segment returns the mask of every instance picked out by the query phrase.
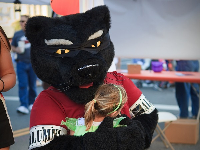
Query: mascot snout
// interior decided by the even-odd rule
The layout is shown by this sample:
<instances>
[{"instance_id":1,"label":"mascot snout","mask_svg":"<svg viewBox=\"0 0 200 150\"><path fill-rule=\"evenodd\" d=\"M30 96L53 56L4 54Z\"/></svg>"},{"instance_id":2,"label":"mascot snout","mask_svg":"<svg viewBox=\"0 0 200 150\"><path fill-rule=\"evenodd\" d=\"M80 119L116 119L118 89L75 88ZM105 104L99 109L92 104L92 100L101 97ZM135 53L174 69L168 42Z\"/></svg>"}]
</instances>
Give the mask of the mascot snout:
<instances>
[{"instance_id":1,"label":"mascot snout","mask_svg":"<svg viewBox=\"0 0 200 150\"><path fill-rule=\"evenodd\" d=\"M77 69L78 73L79 76L83 78L95 78L98 74L98 73L100 70L100 66L97 62L96 64L89 65L85 65Z\"/></svg>"},{"instance_id":2,"label":"mascot snout","mask_svg":"<svg viewBox=\"0 0 200 150\"><path fill-rule=\"evenodd\" d=\"M93 59L86 57L84 59L80 57L79 58L81 59L77 59L80 61L75 62L75 63L72 68L70 72L71 72L72 79L74 77L76 77L75 83L78 79L79 85L86 84L90 83L88 82L93 82L100 79L98 79L102 74L106 74L107 71L106 70L104 66L105 66L105 61L102 60L104 59Z\"/></svg>"}]
</instances>

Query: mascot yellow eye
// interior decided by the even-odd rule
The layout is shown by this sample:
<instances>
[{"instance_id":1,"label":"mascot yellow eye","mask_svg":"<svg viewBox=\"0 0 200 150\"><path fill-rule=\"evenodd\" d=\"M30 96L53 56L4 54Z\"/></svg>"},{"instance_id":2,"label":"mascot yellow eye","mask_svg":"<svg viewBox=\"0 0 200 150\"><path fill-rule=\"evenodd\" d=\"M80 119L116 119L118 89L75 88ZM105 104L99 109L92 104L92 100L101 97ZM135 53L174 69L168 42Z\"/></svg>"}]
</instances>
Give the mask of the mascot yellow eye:
<instances>
[{"instance_id":1,"label":"mascot yellow eye","mask_svg":"<svg viewBox=\"0 0 200 150\"><path fill-rule=\"evenodd\" d=\"M99 40L96 44L97 45L91 45L91 47L98 47L102 44L101 43Z\"/></svg>"},{"instance_id":2,"label":"mascot yellow eye","mask_svg":"<svg viewBox=\"0 0 200 150\"><path fill-rule=\"evenodd\" d=\"M67 49L65 49L65 53L68 53L70 51Z\"/></svg>"},{"instance_id":3,"label":"mascot yellow eye","mask_svg":"<svg viewBox=\"0 0 200 150\"><path fill-rule=\"evenodd\" d=\"M101 43L99 40L97 43L97 47L99 47Z\"/></svg>"},{"instance_id":4,"label":"mascot yellow eye","mask_svg":"<svg viewBox=\"0 0 200 150\"><path fill-rule=\"evenodd\" d=\"M67 53L70 51L67 49L59 49L55 52L58 54L62 54Z\"/></svg>"}]
</instances>

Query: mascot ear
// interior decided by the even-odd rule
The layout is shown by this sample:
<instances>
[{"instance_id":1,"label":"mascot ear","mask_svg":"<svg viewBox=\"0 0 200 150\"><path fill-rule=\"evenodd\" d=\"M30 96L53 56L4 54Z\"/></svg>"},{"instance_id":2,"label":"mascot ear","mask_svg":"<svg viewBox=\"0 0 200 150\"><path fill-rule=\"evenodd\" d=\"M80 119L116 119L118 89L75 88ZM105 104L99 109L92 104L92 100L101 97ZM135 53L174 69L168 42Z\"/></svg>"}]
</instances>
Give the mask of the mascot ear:
<instances>
[{"instance_id":1,"label":"mascot ear","mask_svg":"<svg viewBox=\"0 0 200 150\"><path fill-rule=\"evenodd\" d=\"M26 36L31 43L34 44L36 43L40 45L43 43L45 42L41 40L44 35L45 35L44 33L45 29L50 23L51 19L47 18L49 17L41 16L36 16L38 17L33 17L28 19L26 26Z\"/></svg>"},{"instance_id":2,"label":"mascot ear","mask_svg":"<svg viewBox=\"0 0 200 150\"><path fill-rule=\"evenodd\" d=\"M110 16L110 12L107 6L105 5L101 6L99 6L87 11L86 10L86 14L89 14L91 18L94 18L96 20L104 21L101 23L106 24L106 28L109 29L110 29L110 23L111 21Z\"/></svg>"}]
</instances>

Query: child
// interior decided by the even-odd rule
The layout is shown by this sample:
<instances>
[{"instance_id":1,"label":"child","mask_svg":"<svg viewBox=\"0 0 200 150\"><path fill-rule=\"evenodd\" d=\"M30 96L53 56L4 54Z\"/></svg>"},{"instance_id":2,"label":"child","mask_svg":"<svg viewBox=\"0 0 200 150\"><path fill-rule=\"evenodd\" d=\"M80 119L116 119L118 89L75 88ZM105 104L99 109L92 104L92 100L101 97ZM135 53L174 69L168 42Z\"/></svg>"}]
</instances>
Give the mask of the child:
<instances>
[{"instance_id":1,"label":"child","mask_svg":"<svg viewBox=\"0 0 200 150\"><path fill-rule=\"evenodd\" d=\"M117 116L120 112L127 100L127 96L126 92L124 88L120 86L112 84L102 84L98 89L93 100L89 102L85 105L85 113L84 118L77 118L79 119L71 118L66 118L66 122L62 121L60 125L66 125L70 131L70 135L74 135L78 136L83 135L88 132L93 132L95 131L106 116L113 117L113 118ZM113 120L113 127L115 127L119 126L119 122L125 118L126 117L120 117Z\"/></svg>"}]
</instances>

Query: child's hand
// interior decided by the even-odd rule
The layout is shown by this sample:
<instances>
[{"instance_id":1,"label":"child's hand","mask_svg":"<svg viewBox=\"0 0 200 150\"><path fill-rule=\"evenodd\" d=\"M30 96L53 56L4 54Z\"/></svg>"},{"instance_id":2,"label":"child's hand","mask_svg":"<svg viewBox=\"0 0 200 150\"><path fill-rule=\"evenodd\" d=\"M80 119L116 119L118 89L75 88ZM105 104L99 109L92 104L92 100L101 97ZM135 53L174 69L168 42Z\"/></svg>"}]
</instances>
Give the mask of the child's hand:
<instances>
[{"instance_id":1,"label":"child's hand","mask_svg":"<svg viewBox=\"0 0 200 150\"><path fill-rule=\"evenodd\" d=\"M127 117L125 118L122 120L121 120L119 124L122 125L129 125L131 122L132 121L127 115L123 114L122 113L121 117Z\"/></svg>"}]
</instances>

